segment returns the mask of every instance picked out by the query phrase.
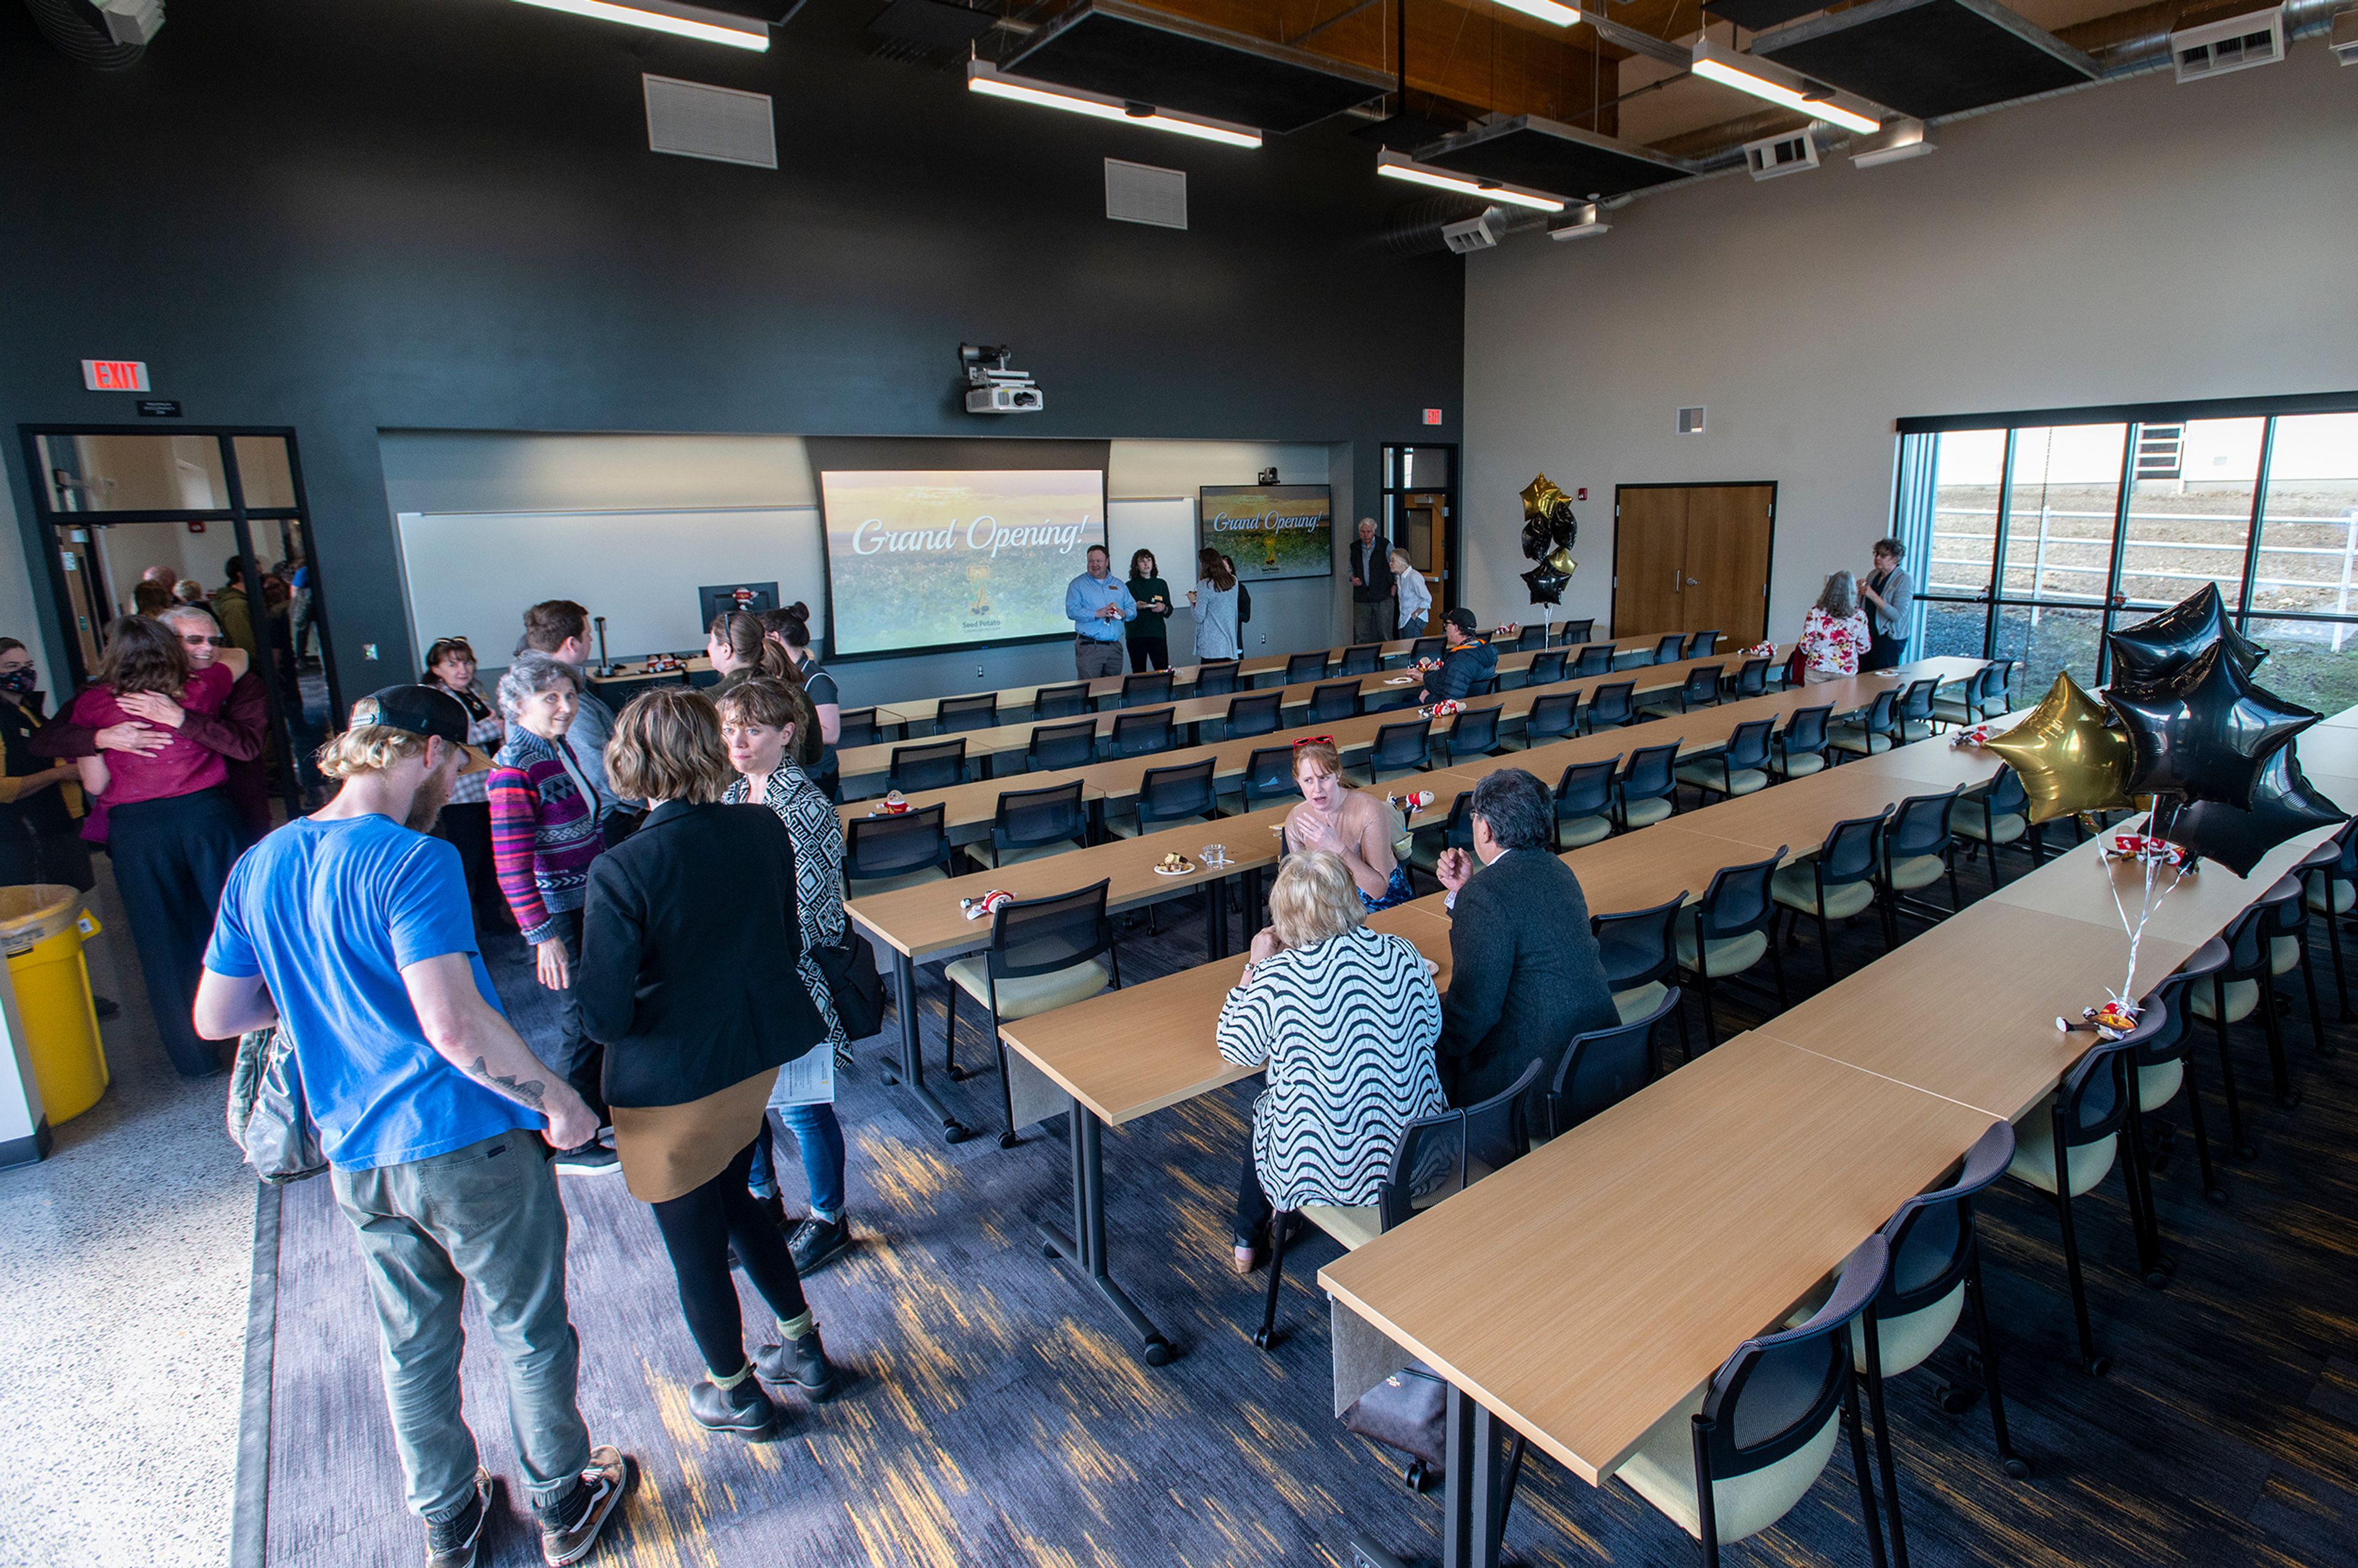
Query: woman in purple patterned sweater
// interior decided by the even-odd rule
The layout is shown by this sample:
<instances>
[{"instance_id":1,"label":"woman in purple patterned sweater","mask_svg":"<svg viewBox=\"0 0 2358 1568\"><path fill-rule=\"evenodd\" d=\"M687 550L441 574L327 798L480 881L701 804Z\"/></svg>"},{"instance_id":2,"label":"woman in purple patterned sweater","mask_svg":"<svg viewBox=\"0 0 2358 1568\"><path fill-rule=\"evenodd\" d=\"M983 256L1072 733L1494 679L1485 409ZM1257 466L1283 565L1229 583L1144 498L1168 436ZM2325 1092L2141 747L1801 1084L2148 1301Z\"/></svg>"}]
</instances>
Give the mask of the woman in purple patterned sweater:
<instances>
[{"instance_id":1,"label":"woman in purple patterned sweater","mask_svg":"<svg viewBox=\"0 0 2358 1568\"><path fill-rule=\"evenodd\" d=\"M538 980L559 996L560 1042L547 1062L603 1119L602 1048L585 1038L572 977L580 957L582 911L590 865L604 847L599 826L603 805L564 738L579 703L582 678L576 667L540 653L524 652L502 676L496 696L510 730L487 780L492 857L498 882L525 942L534 947ZM604 1173L619 1168L613 1152L595 1141L556 1156L556 1168L571 1174Z\"/></svg>"}]
</instances>

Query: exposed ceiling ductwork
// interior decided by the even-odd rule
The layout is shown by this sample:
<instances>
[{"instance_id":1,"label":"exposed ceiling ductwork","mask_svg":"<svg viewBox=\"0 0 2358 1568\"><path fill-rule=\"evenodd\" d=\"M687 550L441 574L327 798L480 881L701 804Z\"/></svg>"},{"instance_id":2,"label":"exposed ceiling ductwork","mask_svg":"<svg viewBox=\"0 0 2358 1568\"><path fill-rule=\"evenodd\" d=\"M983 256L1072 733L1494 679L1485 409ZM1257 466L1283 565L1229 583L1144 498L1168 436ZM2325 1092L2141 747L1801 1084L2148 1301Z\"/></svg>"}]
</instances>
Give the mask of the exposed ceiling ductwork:
<instances>
[{"instance_id":1,"label":"exposed ceiling ductwork","mask_svg":"<svg viewBox=\"0 0 2358 1568\"><path fill-rule=\"evenodd\" d=\"M53 47L77 63L98 70L119 70L135 64L144 55L146 46L163 24L163 0L100 0L97 5L80 0L25 0L38 29Z\"/></svg>"}]
</instances>

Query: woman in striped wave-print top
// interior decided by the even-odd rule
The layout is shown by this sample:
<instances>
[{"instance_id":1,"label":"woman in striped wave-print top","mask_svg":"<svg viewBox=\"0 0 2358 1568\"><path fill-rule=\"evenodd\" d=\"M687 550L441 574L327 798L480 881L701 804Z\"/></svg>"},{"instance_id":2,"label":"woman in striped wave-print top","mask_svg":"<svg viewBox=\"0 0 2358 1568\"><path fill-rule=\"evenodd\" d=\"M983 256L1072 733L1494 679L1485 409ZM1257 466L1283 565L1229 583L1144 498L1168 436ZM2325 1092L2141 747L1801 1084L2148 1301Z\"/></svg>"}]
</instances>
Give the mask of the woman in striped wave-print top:
<instances>
[{"instance_id":1,"label":"woman in striped wave-print top","mask_svg":"<svg viewBox=\"0 0 2358 1568\"><path fill-rule=\"evenodd\" d=\"M1273 1206L1289 1212L1311 1203L1347 1206L1374 1204L1403 1129L1412 1119L1448 1108L1433 1057L1442 1013L1430 967L1409 940L1367 930L1364 906L1343 860L1330 852L1292 854L1284 862L1270 895L1271 926L1254 938L1251 964L1225 1002L1217 1029L1217 1044L1225 1060L1267 1068L1267 1087L1255 1105L1252 1151L1245 1163L1236 1217L1235 1270L1249 1273L1260 1260Z\"/></svg>"}]
</instances>

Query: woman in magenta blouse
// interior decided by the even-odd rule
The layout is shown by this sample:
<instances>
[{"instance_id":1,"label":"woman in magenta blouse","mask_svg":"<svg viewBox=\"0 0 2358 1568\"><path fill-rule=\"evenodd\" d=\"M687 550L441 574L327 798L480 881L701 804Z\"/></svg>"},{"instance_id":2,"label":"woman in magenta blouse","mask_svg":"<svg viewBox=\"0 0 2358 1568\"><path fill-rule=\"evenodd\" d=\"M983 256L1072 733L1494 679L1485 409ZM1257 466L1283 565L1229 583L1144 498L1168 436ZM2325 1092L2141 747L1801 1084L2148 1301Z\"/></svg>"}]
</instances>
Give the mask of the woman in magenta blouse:
<instances>
[{"instance_id":1,"label":"woman in magenta blouse","mask_svg":"<svg viewBox=\"0 0 2358 1568\"><path fill-rule=\"evenodd\" d=\"M114 621L96 677L59 718L66 724L99 730L133 723L161 733L163 742L147 751L110 749L78 760L84 787L95 803L82 834L107 846L160 1035L176 1069L198 1077L221 1069L216 1047L196 1036L190 1021L193 1000L220 895L243 842L238 813L227 792L224 754L189 733L222 713L236 677L223 663L193 671L174 630L154 620L128 615Z\"/></svg>"}]
</instances>

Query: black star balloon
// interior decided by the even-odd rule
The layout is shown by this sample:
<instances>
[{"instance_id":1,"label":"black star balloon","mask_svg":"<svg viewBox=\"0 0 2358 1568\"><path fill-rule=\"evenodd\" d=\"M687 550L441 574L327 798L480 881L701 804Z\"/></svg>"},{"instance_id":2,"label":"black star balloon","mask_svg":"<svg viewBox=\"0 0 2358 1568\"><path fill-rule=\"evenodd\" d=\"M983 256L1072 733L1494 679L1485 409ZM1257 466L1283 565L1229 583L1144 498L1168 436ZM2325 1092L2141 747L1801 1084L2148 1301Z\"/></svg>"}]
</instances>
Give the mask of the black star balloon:
<instances>
[{"instance_id":1,"label":"black star balloon","mask_svg":"<svg viewBox=\"0 0 2358 1568\"><path fill-rule=\"evenodd\" d=\"M2223 645L2240 674L2247 677L2268 653L2236 632L2215 583L2210 583L2166 612L2108 634L2118 680L2147 682L2176 672L2213 643Z\"/></svg>"},{"instance_id":2,"label":"black star balloon","mask_svg":"<svg viewBox=\"0 0 2358 1568\"><path fill-rule=\"evenodd\" d=\"M1527 559L1539 560L1548 553L1551 544L1551 530L1543 518L1531 518L1524 523L1521 538L1521 548Z\"/></svg>"},{"instance_id":3,"label":"black star balloon","mask_svg":"<svg viewBox=\"0 0 2358 1568\"><path fill-rule=\"evenodd\" d=\"M1547 518L1549 535L1552 544L1559 549L1571 547L1576 538L1576 522L1570 503L1560 496L1551 508Z\"/></svg>"},{"instance_id":4,"label":"black star balloon","mask_svg":"<svg viewBox=\"0 0 2358 1568\"><path fill-rule=\"evenodd\" d=\"M2205 648L2175 672L2148 682L2115 681L2104 695L2132 742L2133 764L2125 787L2127 794L2176 795L2186 801L2215 801L2238 809L2249 808L2259 773L2273 752L2322 716L2286 702L2252 682L2223 641Z\"/></svg>"},{"instance_id":5,"label":"black star balloon","mask_svg":"<svg viewBox=\"0 0 2358 1568\"><path fill-rule=\"evenodd\" d=\"M2166 809L2160 814L2156 831L2194 854L2214 860L2244 877L2269 850L2299 833L2316 827L2338 826L2348 815L2314 790L2300 770L2294 743L2288 743L2270 755L2260 770L2249 808L2241 810L2216 801L2197 802L2171 816Z\"/></svg>"},{"instance_id":6,"label":"black star balloon","mask_svg":"<svg viewBox=\"0 0 2358 1568\"><path fill-rule=\"evenodd\" d=\"M1570 573L1554 570L1548 563L1543 563L1520 575L1530 589L1531 603L1549 606L1560 603L1562 591L1570 580Z\"/></svg>"}]
</instances>

